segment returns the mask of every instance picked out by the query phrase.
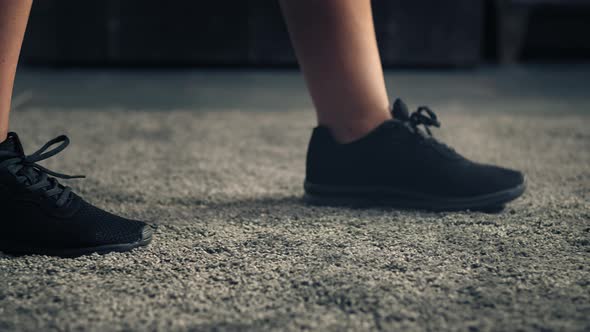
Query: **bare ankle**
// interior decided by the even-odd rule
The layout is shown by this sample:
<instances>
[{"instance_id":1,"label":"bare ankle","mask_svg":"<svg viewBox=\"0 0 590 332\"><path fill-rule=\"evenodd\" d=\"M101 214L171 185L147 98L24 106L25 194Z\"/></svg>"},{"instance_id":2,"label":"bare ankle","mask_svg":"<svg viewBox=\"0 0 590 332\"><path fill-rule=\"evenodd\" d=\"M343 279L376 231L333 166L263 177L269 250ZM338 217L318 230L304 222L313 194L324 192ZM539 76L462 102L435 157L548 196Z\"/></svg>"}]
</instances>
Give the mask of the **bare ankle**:
<instances>
[{"instance_id":1,"label":"bare ankle","mask_svg":"<svg viewBox=\"0 0 590 332\"><path fill-rule=\"evenodd\" d=\"M0 143L5 141L8 137L8 129L3 127L0 127Z\"/></svg>"},{"instance_id":2,"label":"bare ankle","mask_svg":"<svg viewBox=\"0 0 590 332\"><path fill-rule=\"evenodd\" d=\"M383 122L391 119L390 114L379 114L381 115L369 118L330 124L320 124L330 129L333 138L339 143L344 144L355 141L365 136L383 123Z\"/></svg>"}]
</instances>

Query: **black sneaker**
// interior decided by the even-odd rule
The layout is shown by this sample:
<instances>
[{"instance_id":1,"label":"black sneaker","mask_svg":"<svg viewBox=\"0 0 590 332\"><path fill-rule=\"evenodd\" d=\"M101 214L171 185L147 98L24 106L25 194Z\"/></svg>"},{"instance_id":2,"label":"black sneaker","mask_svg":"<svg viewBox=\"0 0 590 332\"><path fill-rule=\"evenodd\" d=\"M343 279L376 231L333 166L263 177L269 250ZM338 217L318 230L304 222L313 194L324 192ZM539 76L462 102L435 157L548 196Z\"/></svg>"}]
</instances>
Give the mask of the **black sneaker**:
<instances>
[{"instance_id":1,"label":"black sneaker","mask_svg":"<svg viewBox=\"0 0 590 332\"><path fill-rule=\"evenodd\" d=\"M39 150L31 155L25 156L18 136L11 132L6 140L0 144L0 251L14 255L36 254L67 257L74 257L94 253L123 252L150 243L152 236L152 228L143 222L125 219L106 212L91 205L72 192L70 188L59 184L55 177L67 179L84 177L82 176L70 176L53 172L35 163L53 156L65 149L69 143L69 139L63 135L50 141ZM51 150L47 149L58 143L62 144Z\"/></svg>"},{"instance_id":2,"label":"black sneaker","mask_svg":"<svg viewBox=\"0 0 590 332\"><path fill-rule=\"evenodd\" d=\"M501 209L504 204L520 196L525 190L525 179L522 173L504 168L476 163L466 159L449 147L435 139L430 132L429 126L440 127L435 114L428 107L421 107L410 115L406 105L399 99L394 102L392 110L393 119L385 122L363 138L348 144L340 144L335 141L327 128L321 126L314 129L307 153L307 172L304 186L307 200L312 203L327 204L384 204L400 208L421 209L440 211L463 210L476 210L489 211ZM421 124L425 129L418 128Z\"/></svg>"}]
</instances>

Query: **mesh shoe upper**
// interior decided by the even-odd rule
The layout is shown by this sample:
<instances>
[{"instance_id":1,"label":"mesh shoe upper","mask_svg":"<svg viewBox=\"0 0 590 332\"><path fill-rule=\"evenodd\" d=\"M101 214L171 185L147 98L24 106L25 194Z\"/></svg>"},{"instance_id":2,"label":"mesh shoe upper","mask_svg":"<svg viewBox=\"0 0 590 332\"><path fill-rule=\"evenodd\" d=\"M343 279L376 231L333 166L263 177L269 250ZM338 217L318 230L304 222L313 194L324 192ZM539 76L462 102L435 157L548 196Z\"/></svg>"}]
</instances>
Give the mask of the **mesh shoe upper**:
<instances>
[{"instance_id":1,"label":"mesh shoe upper","mask_svg":"<svg viewBox=\"0 0 590 332\"><path fill-rule=\"evenodd\" d=\"M40 159L45 159L64 149L67 144L67 139L53 140L33 155L26 157L16 134L11 133L8 140L0 145L0 199L1 223L0 242L4 245L14 245L38 248L74 248L95 247L107 245L133 243L141 240L143 231L146 226L143 222L126 219L104 211L88 203L72 192L71 189L60 184L51 175L67 178L72 177L50 171L35 163ZM46 152L49 146L56 143L65 142L59 148Z\"/></svg>"},{"instance_id":2,"label":"mesh shoe upper","mask_svg":"<svg viewBox=\"0 0 590 332\"><path fill-rule=\"evenodd\" d=\"M513 188L523 183L524 177L520 172L500 167L473 162L463 157L454 150L436 139L430 133L429 126L439 126L440 124L431 110L424 108L412 114L408 113L405 104L398 100L393 107L394 119L385 122L363 138L348 144L340 144L335 141L327 128L321 126L314 129L308 151L306 181L315 184L341 186L379 186L418 194L451 197L466 197L493 193Z\"/></svg>"}]
</instances>

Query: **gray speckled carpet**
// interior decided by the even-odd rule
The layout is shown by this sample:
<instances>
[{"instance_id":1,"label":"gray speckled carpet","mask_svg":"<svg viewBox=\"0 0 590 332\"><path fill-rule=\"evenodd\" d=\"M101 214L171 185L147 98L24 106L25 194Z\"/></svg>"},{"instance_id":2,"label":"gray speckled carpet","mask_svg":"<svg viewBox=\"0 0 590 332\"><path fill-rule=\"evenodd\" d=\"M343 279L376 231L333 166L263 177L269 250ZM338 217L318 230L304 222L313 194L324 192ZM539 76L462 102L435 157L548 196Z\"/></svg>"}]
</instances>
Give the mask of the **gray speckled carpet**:
<instances>
[{"instance_id":1,"label":"gray speckled carpet","mask_svg":"<svg viewBox=\"0 0 590 332\"><path fill-rule=\"evenodd\" d=\"M500 214L468 213L431 213L380 208L358 209L307 206L301 201L305 148L315 118L310 110L275 112L206 111L130 112L84 110L66 111L29 108L13 113L14 127L23 139L29 154L50 138L66 132L74 143L66 152L44 164L60 172L85 173L90 179L70 182L87 200L116 213L151 221L159 226L151 246L129 253L66 259L37 256L16 258L0 255L0 331L78 330L333 330L504 330L590 330L590 115L564 112L523 114L474 112L457 103L436 107L444 127L435 133L470 158L525 170L529 180L529 191Z\"/></svg>"}]
</instances>

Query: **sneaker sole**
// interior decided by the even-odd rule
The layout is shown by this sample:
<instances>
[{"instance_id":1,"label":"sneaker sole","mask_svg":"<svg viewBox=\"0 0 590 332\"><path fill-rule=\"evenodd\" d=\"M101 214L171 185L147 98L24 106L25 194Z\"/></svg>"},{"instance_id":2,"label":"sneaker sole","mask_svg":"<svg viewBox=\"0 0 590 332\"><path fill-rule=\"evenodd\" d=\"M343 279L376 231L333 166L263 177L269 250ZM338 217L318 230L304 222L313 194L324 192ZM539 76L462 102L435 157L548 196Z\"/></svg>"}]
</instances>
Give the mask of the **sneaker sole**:
<instances>
[{"instance_id":1,"label":"sneaker sole","mask_svg":"<svg viewBox=\"0 0 590 332\"><path fill-rule=\"evenodd\" d=\"M92 247L78 248L56 249L10 246L8 249L0 248L0 251L6 254L15 256L34 255L40 255L55 256L65 258L72 258L94 254L94 253L102 255L114 252L127 252L140 247L146 246L152 241L153 233L150 226L146 226L142 232L142 237L139 241L131 243L105 245Z\"/></svg>"},{"instance_id":2,"label":"sneaker sole","mask_svg":"<svg viewBox=\"0 0 590 332\"><path fill-rule=\"evenodd\" d=\"M386 206L404 209L412 209L436 211L457 211L468 210L488 212L500 212L505 204L521 196L526 191L526 180L518 186L512 188L488 194L461 198L454 198L442 197L399 191L388 187L370 186L347 186L318 185L306 181L304 185L305 191L304 199L307 203L315 205L344 206Z\"/></svg>"}]
</instances>

